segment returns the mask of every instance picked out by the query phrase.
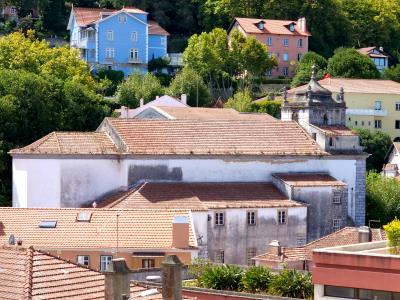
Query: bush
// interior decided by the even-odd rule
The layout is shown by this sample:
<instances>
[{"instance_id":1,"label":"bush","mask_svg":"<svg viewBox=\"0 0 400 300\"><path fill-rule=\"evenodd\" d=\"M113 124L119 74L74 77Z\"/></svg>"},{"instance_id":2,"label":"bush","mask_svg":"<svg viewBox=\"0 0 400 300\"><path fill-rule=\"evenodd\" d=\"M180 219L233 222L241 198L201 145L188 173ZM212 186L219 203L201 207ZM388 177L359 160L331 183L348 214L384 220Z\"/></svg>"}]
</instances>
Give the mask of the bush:
<instances>
[{"instance_id":1,"label":"bush","mask_svg":"<svg viewBox=\"0 0 400 300\"><path fill-rule=\"evenodd\" d=\"M269 292L273 294L285 297L300 298L305 299L310 298L313 294L313 286L311 278L311 274L307 273L302 273L296 270L284 269L277 275L273 277L270 283L270 287Z\"/></svg>"},{"instance_id":2,"label":"bush","mask_svg":"<svg viewBox=\"0 0 400 300\"><path fill-rule=\"evenodd\" d=\"M400 254L400 222L396 217L395 219L386 225L383 226L384 229L387 235L387 237L389 241L389 246L393 248L390 249L390 253L395 254Z\"/></svg>"},{"instance_id":3,"label":"bush","mask_svg":"<svg viewBox=\"0 0 400 300\"><path fill-rule=\"evenodd\" d=\"M400 82L400 64L398 64L396 65L386 69L385 70L383 74L383 76L385 79L392 80L398 82Z\"/></svg>"},{"instance_id":4,"label":"bush","mask_svg":"<svg viewBox=\"0 0 400 300\"><path fill-rule=\"evenodd\" d=\"M220 265L222 266L217 266L213 268L206 269L202 276L200 278L201 283L204 287L212 289L223 290L238 291L240 286L243 275L243 273L240 267L232 265Z\"/></svg>"},{"instance_id":5,"label":"bush","mask_svg":"<svg viewBox=\"0 0 400 300\"><path fill-rule=\"evenodd\" d=\"M196 258L196 260L195 258L190 266L189 264L188 270L189 274L193 276L196 280L198 286L202 286L201 278L205 272L210 270L213 266L213 263L208 259L204 259Z\"/></svg>"},{"instance_id":6,"label":"bush","mask_svg":"<svg viewBox=\"0 0 400 300\"><path fill-rule=\"evenodd\" d=\"M224 107L234 109L240 112L249 112L253 111L253 107L251 93L251 92L247 89L243 91L239 91L234 94L233 97L229 98Z\"/></svg>"},{"instance_id":7,"label":"bush","mask_svg":"<svg viewBox=\"0 0 400 300\"><path fill-rule=\"evenodd\" d=\"M158 73L162 72L163 69L168 67L169 63L169 59L160 57L159 58L155 58L151 59L148 63L148 71L150 72L154 72L154 71Z\"/></svg>"},{"instance_id":8,"label":"bush","mask_svg":"<svg viewBox=\"0 0 400 300\"><path fill-rule=\"evenodd\" d=\"M305 84L309 82L311 78L311 68L314 64L317 68L317 73L316 75L318 79L321 79L324 75L326 71L327 63L326 59L320 55L314 52L310 51L303 56L298 65L296 69L296 73L292 81L291 86L296 87Z\"/></svg>"},{"instance_id":9,"label":"bush","mask_svg":"<svg viewBox=\"0 0 400 300\"><path fill-rule=\"evenodd\" d=\"M276 118L279 118L281 111L281 101L277 100L266 100L262 101L253 103L253 111L260 113L267 113Z\"/></svg>"},{"instance_id":10,"label":"bush","mask_svg":"<svg viewBox=\"0 0 400 300\"><path fill-rule=\"evenodd\" d=\"M248 292L254 293L267 292L269 287L270 282L272 278L271 271L266 268L259 266L253 266L246 271L242 278L241 285L243 289Z\"/></svg>"}]
</instances>

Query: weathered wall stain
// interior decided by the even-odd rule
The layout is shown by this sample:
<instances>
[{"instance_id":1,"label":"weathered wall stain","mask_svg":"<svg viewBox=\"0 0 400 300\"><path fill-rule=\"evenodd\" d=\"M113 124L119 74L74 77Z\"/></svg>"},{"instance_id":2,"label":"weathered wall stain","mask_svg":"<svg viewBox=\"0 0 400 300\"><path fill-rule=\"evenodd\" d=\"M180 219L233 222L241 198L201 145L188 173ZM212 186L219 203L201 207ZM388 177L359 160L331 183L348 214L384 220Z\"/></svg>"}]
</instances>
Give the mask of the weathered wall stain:
<instances>
[{"instance_id":1,"label":"weathered wall stain","mask_svg":"<svg viewBox=\"0 0 400 300\"><path fill-rule=\"evenodd\" d=\"M143 165L130 165L128 173L128 185L130 186L140 181L156 181L161 180L182 181L183 175L181 167L176 167L169 169L167 165L157 165L153 166Z\"/></svg>"}]
</instances>

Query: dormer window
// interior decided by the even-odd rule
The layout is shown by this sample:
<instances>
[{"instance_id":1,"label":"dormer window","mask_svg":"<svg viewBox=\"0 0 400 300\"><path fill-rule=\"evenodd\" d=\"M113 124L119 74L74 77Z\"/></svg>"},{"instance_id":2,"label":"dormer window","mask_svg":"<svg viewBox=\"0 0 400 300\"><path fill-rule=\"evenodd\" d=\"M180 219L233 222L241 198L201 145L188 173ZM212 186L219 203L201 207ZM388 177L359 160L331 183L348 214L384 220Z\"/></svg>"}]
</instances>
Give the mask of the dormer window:
<instances>
[{"instance_id":1,"label":"dormer window","mask_svg":"<svg viewBox=\"0 0 400 300\"><path fill-rule=\"evenodd\" d=\"M265 22L263 21L261 21L257 23L257 28L261 30L264 30L265 26Z\"/></svg>"},{"instance_id":2,"label":"dormer window","mask_svg":"<svg viewBox=\"0 0 400 300\"><path fill-rule=\"evenodd\" d=\"M292 32L294 32L295 28L295 24L293 23L292 22L289 26L289 30Z\"/></svg>"}]
</instances>

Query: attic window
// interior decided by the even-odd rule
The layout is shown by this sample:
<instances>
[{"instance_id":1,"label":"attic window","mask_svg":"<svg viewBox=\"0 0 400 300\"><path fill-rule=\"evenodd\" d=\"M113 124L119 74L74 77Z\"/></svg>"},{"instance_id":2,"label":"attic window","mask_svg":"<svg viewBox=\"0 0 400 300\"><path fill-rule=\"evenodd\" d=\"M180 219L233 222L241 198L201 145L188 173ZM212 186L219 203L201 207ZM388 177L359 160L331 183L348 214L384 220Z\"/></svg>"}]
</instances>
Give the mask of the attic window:
<instances>
[{"instance_id":1,"label":"attic window","mask_svg":"<svg viewBox=\"0 0 400 300\"><path fill-rule=\"evenodd\" d=\"M265 26L264 27L265 22L263 21L261 21L257 23L257 25L258 29L263 30L264 30Z\"/></svg>"},{"instance_id":2,"label":"attic window","mask_svg":"<svg viewBox=\"0 0 400 300\"><path fill-rule=\"evenodd\" d=\"M289 26L289 30L292 32L294 32L295 28L295 24L293 23L292 22Z\"/></svg>"},{"instance_id":3,"label":"attic window","mask_svg":"<svg viewBox=\"0 0 400 300\"><path fill-rule=\"evenodd\" d=\"M57 222L58 221L51 221L45 220L47 221L40 221L39 226L39 228L56 228Z\"/></svg>"},{"instance_id":4,"label":"attic window","mask_svg":"<svg viewBox=\"0 0 400 300\"><path fill-rule=\"evenodd\" d=\"M88 211L82 211L77 214L76 221L81 222L90 222L92 213Z\"/></svg>"}]
</instances>

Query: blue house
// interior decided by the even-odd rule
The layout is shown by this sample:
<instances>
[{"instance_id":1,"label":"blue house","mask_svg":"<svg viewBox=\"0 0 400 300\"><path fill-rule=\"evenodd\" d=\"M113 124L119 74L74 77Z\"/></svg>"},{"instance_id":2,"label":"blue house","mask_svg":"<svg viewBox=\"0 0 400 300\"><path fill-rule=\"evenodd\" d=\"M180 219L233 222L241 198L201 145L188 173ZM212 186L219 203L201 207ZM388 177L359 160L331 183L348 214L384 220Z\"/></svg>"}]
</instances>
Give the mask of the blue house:
<instances>
[{"instance_id":1,"label":"blue house","mask_svg":"<svg viewBox=\"0 0 400 300\"><path fill-rule=\"evenodd\" d=\"M93 69L102 68L106 68L114 70L122 70L127 76L133 72L143 72L147 71L147 65L149 60L156 58L167 56L167 40L168 32L161 27L158 23L148 20L146 12L136 8L125 8L118 10L91 8L73 7L71 12L67 29L70 31L70 46L80 50L81 58L91 65Z\"/></svg>"}]
</instances>

